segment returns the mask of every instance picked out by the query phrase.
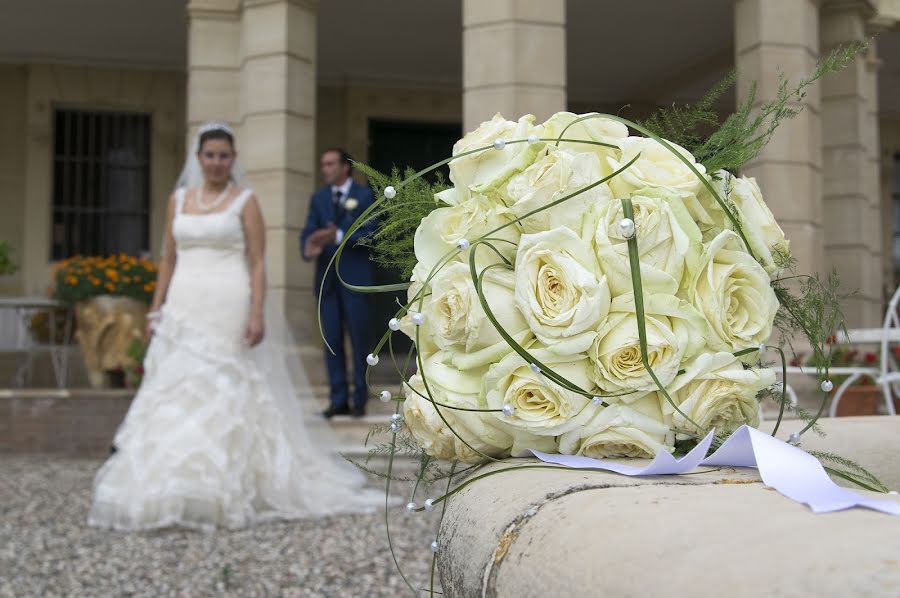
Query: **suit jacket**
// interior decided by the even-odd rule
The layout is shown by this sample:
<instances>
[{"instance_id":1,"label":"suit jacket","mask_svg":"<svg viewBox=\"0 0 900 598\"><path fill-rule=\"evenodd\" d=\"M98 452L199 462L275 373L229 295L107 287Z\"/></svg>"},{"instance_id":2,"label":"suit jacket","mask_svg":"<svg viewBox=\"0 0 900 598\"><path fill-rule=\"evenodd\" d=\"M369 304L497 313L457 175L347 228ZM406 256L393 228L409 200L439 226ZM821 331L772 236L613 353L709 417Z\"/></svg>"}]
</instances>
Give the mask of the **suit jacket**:
<instances>
[{"instance_id":1,"label":"suit jacket","mask_svg":"<svg viewBox=\"0 0 900 598\"><path fill-rule=\"evenodd\" d=\"M300 236L300 251L304 261L311 259L303 253L306 241L312 233L333 223L344 232L347 244L341 255L340 266L340 273L343 280L352 284L365 286L374 284L374 275L369 249L357 244L360 240L372 234L378 226L374 220L361 227L350 236L346 235L353 223L375 200L372 190L353 181L346 201L353 199L357 200L358 205L351 211L334 202L331 186L326 186L318 190L311 196L307 222ZM327 267L339 245L334 244L326 247L316 261L315 282L315 293L318 294ZM333 265L323 289L326 294L336 292L340 282L335 278Z\"/></svg>"}]
</instances>

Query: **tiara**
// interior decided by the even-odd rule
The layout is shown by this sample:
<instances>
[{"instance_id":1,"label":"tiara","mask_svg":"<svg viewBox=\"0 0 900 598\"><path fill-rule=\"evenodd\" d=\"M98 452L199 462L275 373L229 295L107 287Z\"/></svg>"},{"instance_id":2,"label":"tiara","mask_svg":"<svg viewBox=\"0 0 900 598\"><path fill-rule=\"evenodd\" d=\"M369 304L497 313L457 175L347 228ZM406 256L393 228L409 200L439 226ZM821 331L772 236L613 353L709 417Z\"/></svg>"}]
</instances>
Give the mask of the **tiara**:
<instances>
[{"instance_id":1,"label":"tiara","mask_svg":"<svg viewBox=\"0 0 900 598\"><path fill-rule=\"evenodd\" d=\"M198 136L213 131L224 131L233 137L235 136L234 132L227 123L220 121L210 121L201 125L198 131Z\"/></svg>"}]
</instances>

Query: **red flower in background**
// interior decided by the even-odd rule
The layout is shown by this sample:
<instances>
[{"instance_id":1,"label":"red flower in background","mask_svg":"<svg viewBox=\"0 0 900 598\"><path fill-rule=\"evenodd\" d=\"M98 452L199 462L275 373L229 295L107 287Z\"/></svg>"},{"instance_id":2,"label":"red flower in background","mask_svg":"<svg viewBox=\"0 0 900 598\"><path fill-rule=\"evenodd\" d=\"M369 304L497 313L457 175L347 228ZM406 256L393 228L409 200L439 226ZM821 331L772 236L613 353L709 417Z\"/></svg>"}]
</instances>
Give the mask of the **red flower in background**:
<instances>
[{"instance_id":1,"label":"red flower in background","mask_svg":"<svg viewBox=\"0 0 900 598\"><path fill-rule=\"evenodd\" d=\"M867 364L876 364L878 360L878 356L874 353L869 352L865 354L864 359Z\"/></svg>"}]
</instances>

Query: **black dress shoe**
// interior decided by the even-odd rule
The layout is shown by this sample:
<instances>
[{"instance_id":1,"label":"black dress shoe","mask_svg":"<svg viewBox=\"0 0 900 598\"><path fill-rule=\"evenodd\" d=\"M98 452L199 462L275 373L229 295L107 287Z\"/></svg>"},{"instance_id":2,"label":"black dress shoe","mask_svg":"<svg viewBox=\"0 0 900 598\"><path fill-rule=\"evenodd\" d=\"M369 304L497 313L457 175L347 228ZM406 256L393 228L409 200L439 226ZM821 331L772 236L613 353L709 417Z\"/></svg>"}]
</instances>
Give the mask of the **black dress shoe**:
<instances>
[{"instance_id":1,"label":"black dress shoe","mask_svg":"<svg viewBox=\"0 0 900 598\"><path fill-rule=\"evenodd\" d=\"M356 418L360 418L365 417L366 413L366 409L364 406L360 407L354 406L351 413L352 417Z\"/></svg>"},{"instance_id":2,"label":"black dress shoe","mask_svg":"<svg viewBox=\"0 0 900 598\"><path fill-rule=\"evenodd\" d=\"M348 406L336 407L332 405L327 408L322 414L325 419L330 419L335 416L340 415L349 415L351 412Z\"/></svg>"}]
</instances>

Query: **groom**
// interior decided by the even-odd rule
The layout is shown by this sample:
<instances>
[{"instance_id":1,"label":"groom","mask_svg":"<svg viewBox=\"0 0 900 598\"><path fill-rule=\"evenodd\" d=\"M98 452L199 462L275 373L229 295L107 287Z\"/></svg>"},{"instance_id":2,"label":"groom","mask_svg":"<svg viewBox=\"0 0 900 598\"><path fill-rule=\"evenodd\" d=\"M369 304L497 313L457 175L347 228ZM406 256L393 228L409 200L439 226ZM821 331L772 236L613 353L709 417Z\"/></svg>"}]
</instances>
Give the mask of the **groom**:
<instances>
[{"instance_id":1,"label":"groom","mask_svg":"<svg viewBox=\"0 0 900 598\"><path fill-rule=\"evenodd\" d=\"M364 416L368 393L365 376L367 366L366 357L370 349L368 332L370 316L366 295L346 289L337 278L334 271L336 264L326 273L327 266L353 223L375 201L372 190L358 184L351 178L352 162L348 153L341 149L329 149L322 154L320 162L321 171L325 186L312 194L306 225L301 234L300 241L301 253L304 260L316 259L315 290L318 299L321 291L321 316L325 339L334 352L325 349L325 357L330 383L330 406L322 414L327 419L339 415L351 414L357 417ZM373 284L373 271L368 249L358 244L359 240L374 232L377 223L371 222L361 227L347 238L347 243L340 258L340 276L348 284L367 286ZM349 403L348 382L343 338L345 330L349 332L352 348L353 380L352 411Z\"/></svg>"}]
</instances>

